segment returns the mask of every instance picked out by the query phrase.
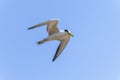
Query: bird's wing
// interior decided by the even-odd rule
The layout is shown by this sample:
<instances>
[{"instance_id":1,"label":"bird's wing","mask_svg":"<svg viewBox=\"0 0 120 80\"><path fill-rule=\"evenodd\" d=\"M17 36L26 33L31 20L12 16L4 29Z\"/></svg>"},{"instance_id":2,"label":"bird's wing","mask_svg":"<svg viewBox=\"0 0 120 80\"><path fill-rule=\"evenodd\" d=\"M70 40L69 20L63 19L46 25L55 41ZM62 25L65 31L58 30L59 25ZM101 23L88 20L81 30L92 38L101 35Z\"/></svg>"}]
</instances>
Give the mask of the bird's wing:
<instances>
[{"instance_id":1,"label":"bird's wing","mask_svg":"<svg viewBox=\"0 0 120 80\"><path fill-rule=\"evenodd\" d=\"M70 38L65 38L67 39L62 40L59 45L55 54L52 60L53 61L55 61L58 56L59 56L66 46L69 41Z\"/></svg>"},{"instance_id":2,"label":"bird's wing","mask_svg":"<svg viewBox=\"0 0 120 80\"><path fill-rule=\"evenodd\" d=\"M45 25L47 25L47 31L49 34L49 35L59 32L59 30L57 26L57 25L59 21L59 19L54 19L50 20L40 23L29 28L28 29L28 30L38 27Z\"/></svg>"},{"instance_id":3,"label":"bird's wing","mask_svg":"<svg viewBox=\"0 0 120 80\"><path fill-rule=\"evenodd\" d=\"M47 25L47 21L45 22L43 22L33 26L29 28L28 29L28 30L38 27L45 25Z\"/></svg>"}]
</instances>

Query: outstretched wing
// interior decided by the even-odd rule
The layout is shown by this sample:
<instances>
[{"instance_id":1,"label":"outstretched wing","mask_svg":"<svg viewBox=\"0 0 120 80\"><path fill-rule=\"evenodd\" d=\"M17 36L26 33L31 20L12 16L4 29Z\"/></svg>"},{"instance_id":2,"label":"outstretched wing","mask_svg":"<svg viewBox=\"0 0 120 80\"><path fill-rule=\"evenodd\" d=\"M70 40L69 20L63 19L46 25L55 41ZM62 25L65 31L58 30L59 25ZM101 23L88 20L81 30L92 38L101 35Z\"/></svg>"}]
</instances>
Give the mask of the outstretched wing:
<instances>
[{"instance_id":1,"label":"outstretched wing","mask_svg":"<svg viewBox=\"0 0 120 80\"><path fill-rule=\"evenodd\" d=\"M53 19L51 20L50 20L40 23L29 28L28 29L28 30L38 27L45 25L47 25L47 31L49 35L59 32L59 30L57 26L57 25L59 21L59 19Z\"/></svg>"},{"instance_id":2,"label":"outstretched wing","mask_svg":"<svg viewBox=\"0 0 120 80\"><path fill-rule=\"evenodd\" d=\"M55 54L52 60L53 61L55 61L57 57L61 54L64 49L69 41L70 38L65 38L67 39L62 40L59 45Z\"/></svg>"}]
</instances>

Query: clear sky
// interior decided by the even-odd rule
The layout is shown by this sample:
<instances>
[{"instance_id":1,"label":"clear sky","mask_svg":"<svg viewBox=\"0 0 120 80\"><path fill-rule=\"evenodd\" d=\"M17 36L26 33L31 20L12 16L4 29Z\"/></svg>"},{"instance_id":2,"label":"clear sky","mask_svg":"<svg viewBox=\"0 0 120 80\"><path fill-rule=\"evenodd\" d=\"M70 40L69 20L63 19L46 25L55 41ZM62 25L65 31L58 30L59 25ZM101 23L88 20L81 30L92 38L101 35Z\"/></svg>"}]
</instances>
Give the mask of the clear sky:
<instances>
[{"instance_id":1,"label":"clear sky","mask_svg":"<svg viewBox=\"0 0 120 80\"><path fill-rule=\"evenodd\" d=\"M120 0L0 0L0 80L120 80ZM32 26L43 21L51 19L57 19L55 18L61 19L59 25L59 29L69 29L75 35L71 39L69 43L61 55L59 56L55 62L51 62L59 42L58 41L54 41L43 44L38 46L36 42L42 39L47 36L46 27L37 28L29 31L28 32L27 28Z\"/></svg>"}]
</instances>

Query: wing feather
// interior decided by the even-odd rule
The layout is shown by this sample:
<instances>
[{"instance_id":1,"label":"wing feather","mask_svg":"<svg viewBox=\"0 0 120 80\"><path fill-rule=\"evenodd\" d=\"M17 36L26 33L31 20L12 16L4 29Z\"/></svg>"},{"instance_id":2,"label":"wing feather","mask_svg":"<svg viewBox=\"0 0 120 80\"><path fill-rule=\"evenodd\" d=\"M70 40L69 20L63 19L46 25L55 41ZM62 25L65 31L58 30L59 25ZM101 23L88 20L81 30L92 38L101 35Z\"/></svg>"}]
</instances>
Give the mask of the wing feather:
<instances>
[{"instance_id":1,"label":"wing feather","mask_svg":"<svg viewBox=\"0 0 120 80\"><path fill-rule=\"evenodd\" d=\"M67 39L65 39L61 41L59 45L53 58L52 61L55 61L56 59L62 52L68 43L69 42L69 38Z\"/></svg>"},{"instance_id":2,"label":"wing feather","mask_svg":"<svg viewBox=\"0 0 120 80\"><path fill-rule=\"evenodd\" d=\"M28 30L38 27L45 25L47 25L47 22L43 22L41 23L40 23L29 28L28 29Z\"/></svg>"},{"instance_id":3,"label":"wing feather","mask_svg":"<svg viewBox=\"0 0 120 80\"><path fill-rule=\"evenodd\" d=\"M49 35L51 35L55 33L59 32L58 26L57 25L59 21L59 19L54 19L50 20L40 23L29 28L28 29L28 30L38 27L45 25L47 25L47 31Z\"/></svg>"}]
</instances>

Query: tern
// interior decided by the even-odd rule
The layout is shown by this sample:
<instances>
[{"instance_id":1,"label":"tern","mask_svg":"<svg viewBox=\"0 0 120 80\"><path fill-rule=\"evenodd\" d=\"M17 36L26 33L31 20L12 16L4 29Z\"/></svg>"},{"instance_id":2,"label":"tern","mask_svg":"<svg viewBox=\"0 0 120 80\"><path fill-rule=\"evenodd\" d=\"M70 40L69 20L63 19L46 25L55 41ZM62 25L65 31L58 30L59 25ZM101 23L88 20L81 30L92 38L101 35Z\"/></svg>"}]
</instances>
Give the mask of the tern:
<instances>
[{"instance_id":1,"label":"tern","mask_svg":"<svg viewBox=\"0 0 120 80\"><path fill-rule=\"evenodd\" d=\"M38 45L46 42L56 40L60 41L60 43L53 58L52 61L55 61L56 59L62 52L68 43L72 35L73 38L73 35L70 31L66 29L64 30L60 30L58 27L58 25L59 19L50 19L52 20L48 20L44 22L40 23L29 28L28 29L28 30L38 27L45 25L47 25L47 27L48 37L47 37L42 40L37 42Z\"/></svg>"}]
</instances>

